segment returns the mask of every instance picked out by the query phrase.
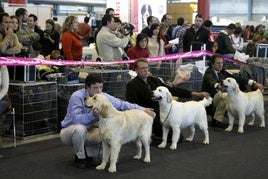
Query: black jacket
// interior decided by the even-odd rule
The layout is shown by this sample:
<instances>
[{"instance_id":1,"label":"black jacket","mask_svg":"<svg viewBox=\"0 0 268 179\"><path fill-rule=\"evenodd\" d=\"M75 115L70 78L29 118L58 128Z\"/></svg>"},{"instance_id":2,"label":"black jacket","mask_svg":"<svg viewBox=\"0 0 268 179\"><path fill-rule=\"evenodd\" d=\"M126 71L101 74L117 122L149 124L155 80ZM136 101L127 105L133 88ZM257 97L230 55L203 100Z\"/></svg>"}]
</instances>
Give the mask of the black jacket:
<instances>
[{"instance_id":1,"label":"black jacket","mask_svg":"<svg viewBox=\"0 0 268 179\"><path fill-rule=\"evenodd\" d=\"M126 100L132 103L135 103L141 106L148 108L153 108L156 114L156 118L154 119L153 128L153 133L157 136L162 137L162 128L160 122L159 108L159 104L157 101L153 101L152 98L152 91L156 89L156 88L160 86L164 86L168 88L172 95L175 96L187 98L191 98L191 91L177 87L171 87L163 83L159 78L151 76L147 78L148 85L138 76L137 76L129 82L128 83L126 87Z\"/></svg>"},{"instance_id":2,"label":"black jacket","mask_svg":"<svg viewBox=\"0 0 268 179\"><path fill-rule=\"evenodd\" d=\"M200 27L196 33L194 30L194 26L186 30L183 40L183 50L184 52L188 52L190 51L190 47L193 41L194 42L200 42L204 44L207 44L209 41L210 32L206 29L204 27ZM193 47L193 50L201 50L199 49L194 49Z\"/></svg>"},{"instance_id":3,"label":"black jacket","mask_svg":"<svg viewBox=\"0 0 268 179\"><path fill-rule=\"evenodd\" d=\"M218 48L217 52L221 54L230 54L235 53L235 49L233 47L230 39L228 35L223 32L220 32L216 40L218 44Z\"/></svg>"},{"instance_id":4,"label":"black jacket","mask_svg":"<svg viewBox=\"0 0 268 179\"><path fill-rule=\"evenodd\" d=\"M219 80L215 71L213 68L214 67L209 67L206 71L203 77L202 87L202 91L204 91L210 93L211 97L215 97L213 96L218 92L216 88L213 86L217 83L221 83L221 81ZM236 75L234 75L228 72L224 69L222 69L221 74L224 78L231 77L235 79L239 85L241 90L245 89L245 87L248 83L249 79Z\"/></svg>"}]
</instances>

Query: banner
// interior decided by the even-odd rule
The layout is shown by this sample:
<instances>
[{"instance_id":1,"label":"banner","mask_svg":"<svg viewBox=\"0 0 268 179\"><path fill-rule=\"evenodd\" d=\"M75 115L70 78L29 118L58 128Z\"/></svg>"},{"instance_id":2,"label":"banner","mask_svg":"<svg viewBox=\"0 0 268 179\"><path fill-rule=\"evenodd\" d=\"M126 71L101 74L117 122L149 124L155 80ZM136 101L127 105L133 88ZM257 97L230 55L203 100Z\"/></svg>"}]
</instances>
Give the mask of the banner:
<instances>
[{"instance_id":1,"label":"banner","mask_svg":"<svg viewBox=\"0 0 268 179\"><path fill-rule=\"evenodd\" d=\"M15 6L26 5L28 3L27 0L8 0L9 6Z\"/></svg>"}]
</instances>

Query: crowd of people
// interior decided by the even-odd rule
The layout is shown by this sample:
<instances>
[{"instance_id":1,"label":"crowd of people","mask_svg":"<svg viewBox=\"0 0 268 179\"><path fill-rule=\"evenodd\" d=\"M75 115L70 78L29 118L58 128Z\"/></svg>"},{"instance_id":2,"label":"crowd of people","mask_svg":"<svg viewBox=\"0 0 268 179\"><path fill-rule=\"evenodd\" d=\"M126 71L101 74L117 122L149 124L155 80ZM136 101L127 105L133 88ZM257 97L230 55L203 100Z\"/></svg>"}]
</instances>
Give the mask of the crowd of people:
<instances>
[{"instance_id":1,"label":"crowd of people","mask_svg":"<svg viewBox=\"0 0 268 179\"><path fill-rule=\"evenodd\" d=\"M136 72L137 76L129 81L126 85L126 101L112 96L102 91L104 87L104 82L100 74L89 74L85 80L85 87L73 93L70 98L66 115L61 124L60 138L64 144L72 146L75 154L75 164L80 168L86 168L90 165L96 165L95 159L101 150L98 123L98 115L100 111L86 108L84 102L84 98L99 93L103 93L118 110L138 109L143 110L150 115L157 114L153 124L153 140L158 141L162 136L162 129L159 118L159 106L157 102L151 100L152 91L159 86L166 86L174 96L189 98L193 96L200 98L216 96L222 89L220 81L227 77L234 77L241 85L249 85L257 88L264 89L263 85L251 79L235 76L225 71L223 67L223 55L228 54L233 54L236 50L241 51L246 50L240 46L243 41L252 39L252 43L263 43L268 37L268 33L263 31L263 26L258 27L256 33L251 34L248 28L245 32L237 25L231 24L219 33L217 38L213 39L211 32L212 22L208 20L203 23L203 17L200 13L195 16L194 24L189 27L183 17L179 17L176 24L172 24L172 15L166 13L160 21L154 16L149 16L147 19L148 26L135 36L134 44L131 38L134 34L130 23L123 23L115 16L113 8L108 8L102 19L102 26L96 34L95 41L98 55L103 61L110 62L121 60L126 56L131 59L137 59L129 68ZM77 16L68 16L61 26L56 26L56 22L52 19L46 20L46 29L42 30L38 25L38 19L36 15L32 14L28 15L27 9L22 8L18 8L15 13L15 17L3 12L0 15L0 52L1 56L18 56L38 58L42 55L45 60L55 51L60 51L65 60L75 60L80 61L82 57L82 48L89 44L89 39L92 34L92 30L89 24L89 18L85 16L84 23L79 23ZM146 59L149 57L154 57L181 52L188 52L194 50L199 50L206 44L207 49L215 53L210 60L210 66L206 71L203 78L202 89L199 91L192 91L187 89L171 86L157 77L162 66L161 61L151 62ZM0 73L0 116L8 109L9 105L7 97L9 81L8 72L6 66L1 66ZM222 116L214 118L217 108L214 104L207 108L207 113L212 116L212 126L217 127L224 127ZM121 65L115 65L111 64L106 68L115 69L121 69ZM169 43L173 39L178 39L178 43ZM62 49L58 49L60 41L62 44Z\"/></svg>"}]
</instances>

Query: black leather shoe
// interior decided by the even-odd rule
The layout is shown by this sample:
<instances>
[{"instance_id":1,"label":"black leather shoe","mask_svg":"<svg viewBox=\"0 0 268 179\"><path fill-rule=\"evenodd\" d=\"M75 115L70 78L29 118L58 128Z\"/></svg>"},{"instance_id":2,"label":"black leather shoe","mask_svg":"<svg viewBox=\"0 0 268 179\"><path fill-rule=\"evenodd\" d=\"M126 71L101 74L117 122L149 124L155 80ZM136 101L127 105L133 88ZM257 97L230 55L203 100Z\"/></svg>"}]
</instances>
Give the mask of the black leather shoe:
<instances>
[{"instance_id":1,"label":"black leather shoe","mask_svg":"<svg viewBox=\"0 0 268 179\"><path fill-rule=\"evenodd\" d=\"M92 157L86 157L86 160L85 158L87 166L90 167L95 167L100 164L100 161L99 160Z\"/></svg>"},{"instance_id":2,"label":"black leather shoe","mask_svg":"<svg viewBox=\"0 0 268 179\"><path fill-rule=\"evenodd\" d=\"M84 169L88 167L86 159L79 159L75 154L75 162L74 162L76 167L82 169Z\"/></svg>"},{"instance_id":3,"label":"black leather shoe","mask_svg":"<svg viewBox=\"0 0 268 179\"><path fill-rule=\"evenodd\" d=\"M152 140L151 144L154 145L159 145L162 141L162 137L157 136L154 134L152 134L151 139Z\"/></svg>"},{"instance_id":4,"label":"black leather shoe","mask_svg":"<svg viewBox=\"0 0 268 179\"><path fill-rule=\"evenodd\" d=\"M214 120L216 119L212 120L211 125L213 127L223 128L227 128L228 127L227 124L224 123L216 120Z\"/></svg>"}]
</instances>

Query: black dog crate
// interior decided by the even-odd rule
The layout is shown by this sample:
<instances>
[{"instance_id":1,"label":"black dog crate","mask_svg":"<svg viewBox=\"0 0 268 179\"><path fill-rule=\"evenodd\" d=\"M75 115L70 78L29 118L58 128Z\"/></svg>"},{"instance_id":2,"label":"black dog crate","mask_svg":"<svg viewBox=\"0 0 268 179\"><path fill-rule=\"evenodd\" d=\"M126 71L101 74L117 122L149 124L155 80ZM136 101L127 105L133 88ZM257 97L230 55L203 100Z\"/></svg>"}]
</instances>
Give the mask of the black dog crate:
<instances>
[{"instance_id":1,"label":"black dog crate","mask_svg":"<svg viewBox=\"0 0 268 179\"><path fill-rule=\"evenodd\" d=\"M11 100L16 112L15 116L16 126L16 133L18 138L23 139L28 136L50 134L57 132L57 122L58 118L57 107L57 86L56 82L36 82L32 83L10 83L9 92Z\"/></svg>"}]
</instances>

